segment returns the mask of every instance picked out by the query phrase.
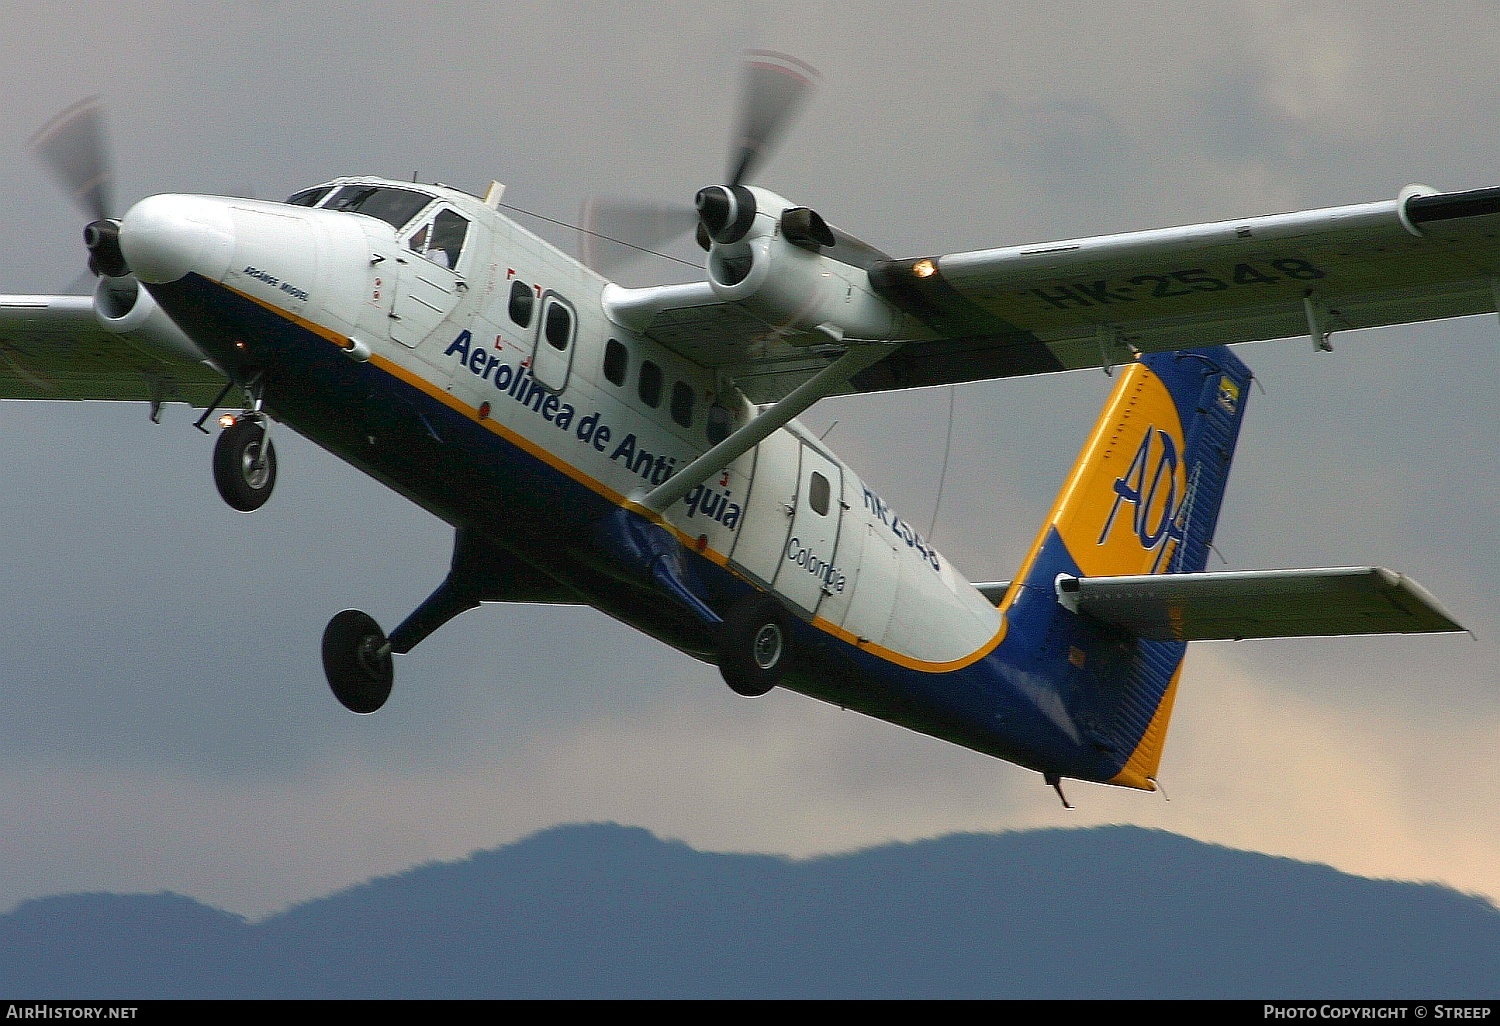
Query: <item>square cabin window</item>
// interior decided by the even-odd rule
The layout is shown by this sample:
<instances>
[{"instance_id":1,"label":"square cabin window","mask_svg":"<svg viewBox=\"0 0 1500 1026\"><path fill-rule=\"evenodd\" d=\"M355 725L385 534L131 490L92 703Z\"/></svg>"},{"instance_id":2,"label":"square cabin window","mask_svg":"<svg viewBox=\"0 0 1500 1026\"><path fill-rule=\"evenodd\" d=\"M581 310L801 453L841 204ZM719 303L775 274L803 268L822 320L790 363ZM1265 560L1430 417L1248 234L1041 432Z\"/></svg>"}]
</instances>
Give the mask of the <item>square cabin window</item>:
<instances>
[{"instance_id":1,"label":"square cabin window","mask_svg":"<svg viewBox=\"0 0 1500 1026\"><path fill-rule=\"evenodd\" d=\"M513 322L523 328L531 327L533 307L535 298L531 287L520 280L516 280L512 283L508 307L509 315Z\"/></svg>"},{"instance_id":2,"label":"square cabin window","mask_svg":"<svg viewBox=\"0 0 1500 1026\"><path fill-rule=\"evenodd\" d=\"M671 405L671 412L674 421L684 427L692 427L695 398L694 390L686 383L677 380L673 387Z\"/></svg>"},{"instance_id":3,"label":"square cabin window","mask_svg":"<svg viewBox=\"0 0 1500 1026\"><path fill-rule=\"evenodd\" d=\"M546 307L544 335L548 344L558 351L566 350L571 339L573 322L571 311L563 303L553 300Z\"/></svg>"},{"instance_id":4,"label":"square cabin window","mask_svg":"<svg viewBox=\"0 0 1500 1026\"><path fill-rule=\"evenodd\" d=\"M808 499L810 507L819 515L827 516L830 508L831 489L829 480L819 472L814 471L810 478Z\"/></svg>"},{"instance_id":5,"label":"square cabin window","mask_svg":"<svg viewBox=\"0 0 1500 1026\"><path fill-rule=\"evenodd\" d=\"M654 409L660 405L663 380L663 374L661 368L654 361L646 360L641 365L638 382L638 394L644 404Z\"/></svg>"},{"instance_id":6,"label":"square cabin window","mask_svg":"<svg viewBox=\"0 0 1500 1026\"><path fill-rule=\"evenodd\" d=\"M624 345L616 339L611 338L607 340L603 368L606 379L617 386L623 385L626 379L628 371L628 351Z\"/></svg>"}]
</instances>

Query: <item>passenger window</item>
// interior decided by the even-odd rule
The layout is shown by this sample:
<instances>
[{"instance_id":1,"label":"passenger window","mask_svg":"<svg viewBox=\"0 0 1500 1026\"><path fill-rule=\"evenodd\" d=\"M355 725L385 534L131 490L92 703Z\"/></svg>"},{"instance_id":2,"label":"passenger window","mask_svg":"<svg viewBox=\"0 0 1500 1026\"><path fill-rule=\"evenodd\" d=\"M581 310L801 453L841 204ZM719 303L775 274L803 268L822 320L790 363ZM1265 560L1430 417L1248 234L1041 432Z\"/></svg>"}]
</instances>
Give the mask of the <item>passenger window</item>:
<instances>
[{"instance_id":1,"label":"passenger window","mask_svg":"<svg viewBox=\"0 0 1500 1026\"><path fill-rule=\"evenodd\" d=\"M547 306L544 334L548 344L558 351L566 350L571 337L572 323L571 311L561 303L553 301Z\"/></svg>"},{"instance_id":2,"label":"passenger window","mask_svg":"<svg viewBox=\"0 0 1500 1026\"><path fill-rule=\"evenodd\" d=\"M535 298L531 287L520 280L515 280L512 284L509 301L509 315L513 322L523 328L531 327L534 302Z\"/></svg>"},{"instance_id":3,"label":"passenger window","mask_svg":"<svg viewBox=\"0 0 1500 1026\"><path fill-rule=\"evenodd\" d=\"M691 427L692 423L695 398L694 390L684 382L676 381L673 387L671 403L671 411L673 420L683 427Z\"/></svg>"},{"instance_id":4,"label":"passenger window","mask_svg":"<svg viewBox=\"0 0 1500 1026\"><path fill-rule=\"evenodd\" d=\"M607 340L604 361L604 374L611 383L620 386L624 384L628 373L628 351L624 345L616 339L611 338Z\"/></svg>"},{"instance_id":5,"label":"passenger window","mask_svg":"<svg viewBox=\"0 0 1500 1026\"><path fill-rule=\"evenodd\" d=\"M830 508L831 489L828 479L820 473L815 471L811 474L808 499L810 507L819 515L827 515Z\"/></svg>"},{"instance_id":6,"label":"passenger window","mask_svg":"<svg viewBox=\"0 0 1500 1026\"><path fill-rule=\"evenodd\" d=\"M663 380L661 368L654 361L646 360L641 365L638 382L638 393L640 398L648 407L655 408L660 405Z\"/></svg>"},{"instance_id":7,"label":"passenger window","mask_svg":"<svg viewBox=\"0 0 1500 1026\"><path fill-rule=\"evenodd\" d=\"M705 427L705 433L710 444L717 444L727 438L732 428L733 422L733 416L729 410L718 403L714 403L709 407Z\"/></svg>"}]
</instances>

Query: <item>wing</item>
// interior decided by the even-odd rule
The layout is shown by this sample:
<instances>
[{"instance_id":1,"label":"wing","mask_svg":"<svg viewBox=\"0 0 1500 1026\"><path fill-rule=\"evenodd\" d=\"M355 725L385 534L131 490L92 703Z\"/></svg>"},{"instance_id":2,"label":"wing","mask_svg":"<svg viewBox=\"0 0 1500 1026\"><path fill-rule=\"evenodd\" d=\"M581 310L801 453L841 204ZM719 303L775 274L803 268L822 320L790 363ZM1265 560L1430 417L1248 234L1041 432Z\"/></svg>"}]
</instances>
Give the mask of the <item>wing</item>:
<instances>
[{"instance_id":1,"label":"wing","mask_svg":"<svg viewBox=\"0 0 1500 1026\"><path fill-rule=\"evenodd\" d=\"M841 391L879 391L1126 363L1137 353L1301 336L1323 345L1335 331L1494 312L1500 269L1500 188L1445 194L1413 185L1395 200L1017 247L895 260L844 236L825 255L862 276L857 283L891 307L902 325L899 351L853 377ZM726 373L756 402L778 400L830 362L843 349L815 331L780 327L746 303L724 302L707 283L620 291L605 303L615 318L689 358Z\"/></svg>"},{"instance_id":2,"label":"wing","mask_svg":"<svg viewBox=\"0 0 1500 1026\"><path fill-rule=\"evenodd\" d=\"M1444 195L1409 186L1397 200L1035 245L878 263L868 272L876 292L928 325L938 338L912 343L855 381L863 389L906 387L1097 366L1127 361L1135 353L1309 335L1321 346L1334 331L1492 312L1496 309L1496 278L1500 271L1500 188Z\"/></svg>"},{"instance_id":3,"label":"wing","mask_svg":"<svg viewBox=\"0 0 1500 1026\"><path fill-rule=\"evenodd\" d=\"M226 379L217 370L185 350L180 334L151 323L133 324L118 332L107 330L95 314L93 296L0 296L0 399L115 400L188 403L205 408L222 389Z\"/></svg>"}]
</instances>

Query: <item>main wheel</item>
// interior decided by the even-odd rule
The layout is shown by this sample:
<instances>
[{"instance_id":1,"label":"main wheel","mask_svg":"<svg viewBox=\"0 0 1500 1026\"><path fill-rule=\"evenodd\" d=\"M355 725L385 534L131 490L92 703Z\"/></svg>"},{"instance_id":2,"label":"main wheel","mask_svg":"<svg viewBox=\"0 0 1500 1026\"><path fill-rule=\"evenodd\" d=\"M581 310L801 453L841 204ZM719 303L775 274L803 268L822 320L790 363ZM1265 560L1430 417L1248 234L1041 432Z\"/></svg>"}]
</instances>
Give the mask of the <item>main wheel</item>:
<instances>
[{"instance_id":1,"label":"main wheel","mask_svg":"<svg viewBox=\"0 0 1500 1026\"><path fill-rule=\"evenodd\" d=\"M721 626L719 667L724 680L733 691L745 697L760 697L779 685L790 661L791 645L786 614L780 605L770 599L752 597L735 608Z\"/></svg>"},{"instance_id":2,"label":"main wheel","mask_svg":"<svg viewBox=\"0 0 1500 1026\"><path fill-rule=\"evenodd\" d=\"M251 512L260 508L268 500L274 487L277 466L274 445L265 435L265 428L253 419L245 418L237 421L220 434L215 446L213 464L215 482L221 496L228 505L241 512Z\"/></svg>"},{"instance_id":3,"label":"main wheel","mask_svg":"<svg viewBox=\"0 0 1500 1026\"><path fill-rule=\"evenodd\" d=\"M394 677L393 661L389 652L381 654L380 650L386 643L386 636L375 620L361 610L347 609L335 615L326 627L322 641L322 658L328 683L339 702L353 712L364 714L376 712L385 703L392 689Z\"/></svg>"}]
</instances>

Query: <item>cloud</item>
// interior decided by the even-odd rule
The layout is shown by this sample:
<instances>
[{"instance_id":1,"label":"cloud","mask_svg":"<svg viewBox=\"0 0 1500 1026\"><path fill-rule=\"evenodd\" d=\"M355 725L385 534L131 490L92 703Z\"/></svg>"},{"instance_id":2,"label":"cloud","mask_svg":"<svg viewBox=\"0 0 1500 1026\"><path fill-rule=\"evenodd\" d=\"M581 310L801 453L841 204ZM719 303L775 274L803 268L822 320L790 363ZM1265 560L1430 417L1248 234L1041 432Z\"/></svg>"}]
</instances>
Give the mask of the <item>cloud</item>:
<instances>
[{"instance_id":1,"label":"cloud","mask_svg":"<svg viewBox=\"0 0 1500 1026\"><path fill-rule=\"evenodd\" d=\"M278 496L254 518L223 510L208 483L208 446L179 409L153 429L142 411L6 404L0 411L0 607L8 627L0 639L0 903L76 887L172 888L252 914L424 859L455 857L560 821L617 818L710 848L808 853L956 830L1129 821L1383 875L1430 877L1496 895L1495 746L1500 512L1493 320L1335 337L1336 353L1316 358L1302 340L1244 352L1270 392L1254 395L1218 544L1236 567L1381 563L1415 574L1482 638L1195 648L1164 765L1173 800L1075 784L1070 815L1032 773L790 695L747 704L723 692L715 673L591 612L496 608L468 614L403 660L392 707L361 720L333 707L316 664L320 627L338 607L362 605L390 627L419 603L447 567L449 529L310 444L285 436ZM368 172L510 186L506 200L566 218L593 191L684 201L723 172L735 50L746 41L799 51L824 70L826 83L763 180L873 242L907 253L999 245L1383 197L1416 179L1451 188L1494 184L1495 90L1500 20L1493 3L1453 3L1442 19L1417 6L1294 5L949 4L941 17L912 6L764 3L742 20L680 2L640 11L559 2L528 10L462 3L431 13L418 40L364 30L368 22L410 25L410 9L394 3L354 21L337 5L238 4L38 5L0 43L0 65L19 81L0 117L12 159L0 163L0 291L55 291L80 270L79 218L21 153L29 133L81 94L107 94L124 200L167 188L283 195L332 174ZM1010 577L1111 383L1100 374L962 386L937 544L976 579ZM924 528L932 511L948 405L940 391L833 401L808 417L883 496Z\"/></svg>"}]
</instances>

